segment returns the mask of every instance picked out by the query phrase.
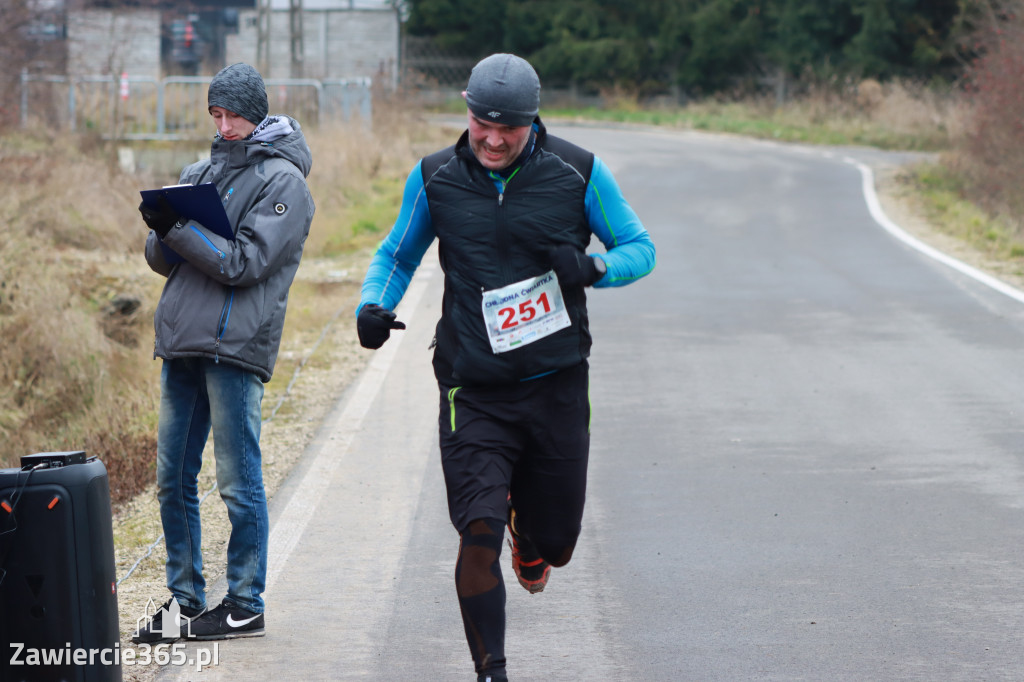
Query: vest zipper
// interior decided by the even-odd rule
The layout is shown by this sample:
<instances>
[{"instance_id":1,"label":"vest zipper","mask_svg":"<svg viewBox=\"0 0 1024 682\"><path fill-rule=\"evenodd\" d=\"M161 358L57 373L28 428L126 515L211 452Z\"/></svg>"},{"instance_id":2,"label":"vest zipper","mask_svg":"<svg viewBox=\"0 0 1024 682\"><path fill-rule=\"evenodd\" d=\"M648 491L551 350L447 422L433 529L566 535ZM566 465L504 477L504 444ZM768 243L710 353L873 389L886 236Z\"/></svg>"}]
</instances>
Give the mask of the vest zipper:
<instances>
[{"instance_id":1,"label":"vest zipper","mask_svg":"<svg viewBox=\"0 0 1024 682\"><path fill-rule=\"evenodd\" d=\"M508 185L518 173L521 167L515 169L506 179L492 170L487 173L494 183L498 191L496 226L498 256L503 277L507 280L511 280L513 274L510 265L505 257L508 253L510 245L503 208L504 196Z\"/></svg>"},{"instance_id":2,"label":"vest zipper","mask_svg":"<svg viewBox=\"0 0 1024 682\"><path fill-rule=\"evenodd\" d=\"M498 191L498 198L496 210L496 247L500 273L504 283L513 282L515 274L509 257L512 240L503 205L505 193L509 184L519 171L521 167L515 169L506 179L496 173L489 171L489 176L494 180ZM518 354L513 353L509 359L512 364L512 369L516 377L520 376L523 372L522 362Z\"/></svg>"}]
</instances>

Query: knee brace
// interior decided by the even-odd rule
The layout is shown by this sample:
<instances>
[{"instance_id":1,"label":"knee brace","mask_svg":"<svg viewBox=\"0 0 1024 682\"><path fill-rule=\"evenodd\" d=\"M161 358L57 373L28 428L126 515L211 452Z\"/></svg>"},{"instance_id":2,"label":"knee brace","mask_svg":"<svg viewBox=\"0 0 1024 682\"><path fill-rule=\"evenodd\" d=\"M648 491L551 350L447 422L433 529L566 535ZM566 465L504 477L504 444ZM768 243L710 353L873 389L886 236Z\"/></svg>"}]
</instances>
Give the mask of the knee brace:
<instances>
[{"instance_id":1,"label":"knee brace","mask_svg":"<svg viewBox=\"0 0 1024 682\"><path fill-rule=\"evenodd\" d=\"M499 560L504 532L504 523L494 519L479 519L471 522L462 533L459 555L456 567L456 582L457 592L460 597L472 597L489 591L501 584L501 577Z\"/></svg>"}]
</instances>

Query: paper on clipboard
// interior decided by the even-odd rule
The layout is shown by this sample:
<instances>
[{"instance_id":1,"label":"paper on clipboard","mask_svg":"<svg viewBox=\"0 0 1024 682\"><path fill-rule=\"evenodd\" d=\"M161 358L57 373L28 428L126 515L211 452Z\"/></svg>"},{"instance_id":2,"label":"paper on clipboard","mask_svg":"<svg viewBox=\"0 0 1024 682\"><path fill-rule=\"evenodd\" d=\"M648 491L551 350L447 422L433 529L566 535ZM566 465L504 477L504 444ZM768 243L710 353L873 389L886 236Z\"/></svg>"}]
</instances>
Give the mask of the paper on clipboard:
<instances>
[{"instance_id":1,"label":"paper on clipboard","mask_svg":"<svg viewBox=\"0 0 1024 682\"><path fill-rule=\"evenodd\" d=\"M158 207L158 197L163 195L177 212L187 219L196 221L224 238L231 240L235 239L234 232L214 183L205 183L198 185L175 185L140 192L144 204L154 208ZM185 259L161 241L159 243L168 264L180 263Z\"/></svg>"}]
</instances>

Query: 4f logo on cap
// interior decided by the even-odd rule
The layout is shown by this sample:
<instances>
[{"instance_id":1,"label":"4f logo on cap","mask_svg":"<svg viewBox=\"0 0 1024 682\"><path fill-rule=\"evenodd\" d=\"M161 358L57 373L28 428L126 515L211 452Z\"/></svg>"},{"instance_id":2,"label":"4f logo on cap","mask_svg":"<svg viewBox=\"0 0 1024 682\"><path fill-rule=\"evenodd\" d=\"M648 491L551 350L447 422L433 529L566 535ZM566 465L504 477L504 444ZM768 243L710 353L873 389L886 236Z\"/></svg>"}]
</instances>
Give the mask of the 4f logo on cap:
<instances>
[{"instance_id":1,"label":"4f logo on cap","mask_svg":"<svg viewBox=\"0 0 1024 682\"><path fill-rule=\"evenodd\" d=\"M496 111L492 111L487 114L487 115L493 119L495 119L501 116L501 113Z\"/></svg>"},{"instance_id":2,"label":"4f logo on cap","mask_svg":"<svg viewBox=\"0 0 1024 682\"><path fill-rule=\"evenodd\" d=\"M278 215L282 215L286 212L287 206L283 203L279 202L274 204L274 212Z\"/></svg>"}]
</instances>

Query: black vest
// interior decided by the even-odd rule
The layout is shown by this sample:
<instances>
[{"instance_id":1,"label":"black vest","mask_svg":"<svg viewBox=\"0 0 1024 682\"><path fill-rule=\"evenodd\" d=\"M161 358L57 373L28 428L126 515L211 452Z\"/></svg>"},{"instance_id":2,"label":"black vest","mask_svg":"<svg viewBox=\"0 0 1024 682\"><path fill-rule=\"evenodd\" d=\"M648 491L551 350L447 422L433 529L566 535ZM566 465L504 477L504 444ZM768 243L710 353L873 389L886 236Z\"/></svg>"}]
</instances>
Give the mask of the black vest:
<instances>
[{"instance_id":1,"label":"black vest","mask_svg":"<svg viewBox=\"0 0 1024 682\"><path fill-rule=\"evenodd\" d=\"M491 351L482 310L482 292L540 275L550 269L550 251L557 245L569 243L585 251L593 235L586 221L584 202L594 158L592 154L560 138L548 136L540 119L534 151L500 193L488 171L478 162L468 144L468 132L453 146L424 158L421 167L431 220L439 242L439 256L445 279L442 315L437 327L434 366L438 382L448 386L501 385L580 364L588 357L591 344L584 287L561 288L572 325L533 343L497 355Z\"/></svg>"}]
</instances>

